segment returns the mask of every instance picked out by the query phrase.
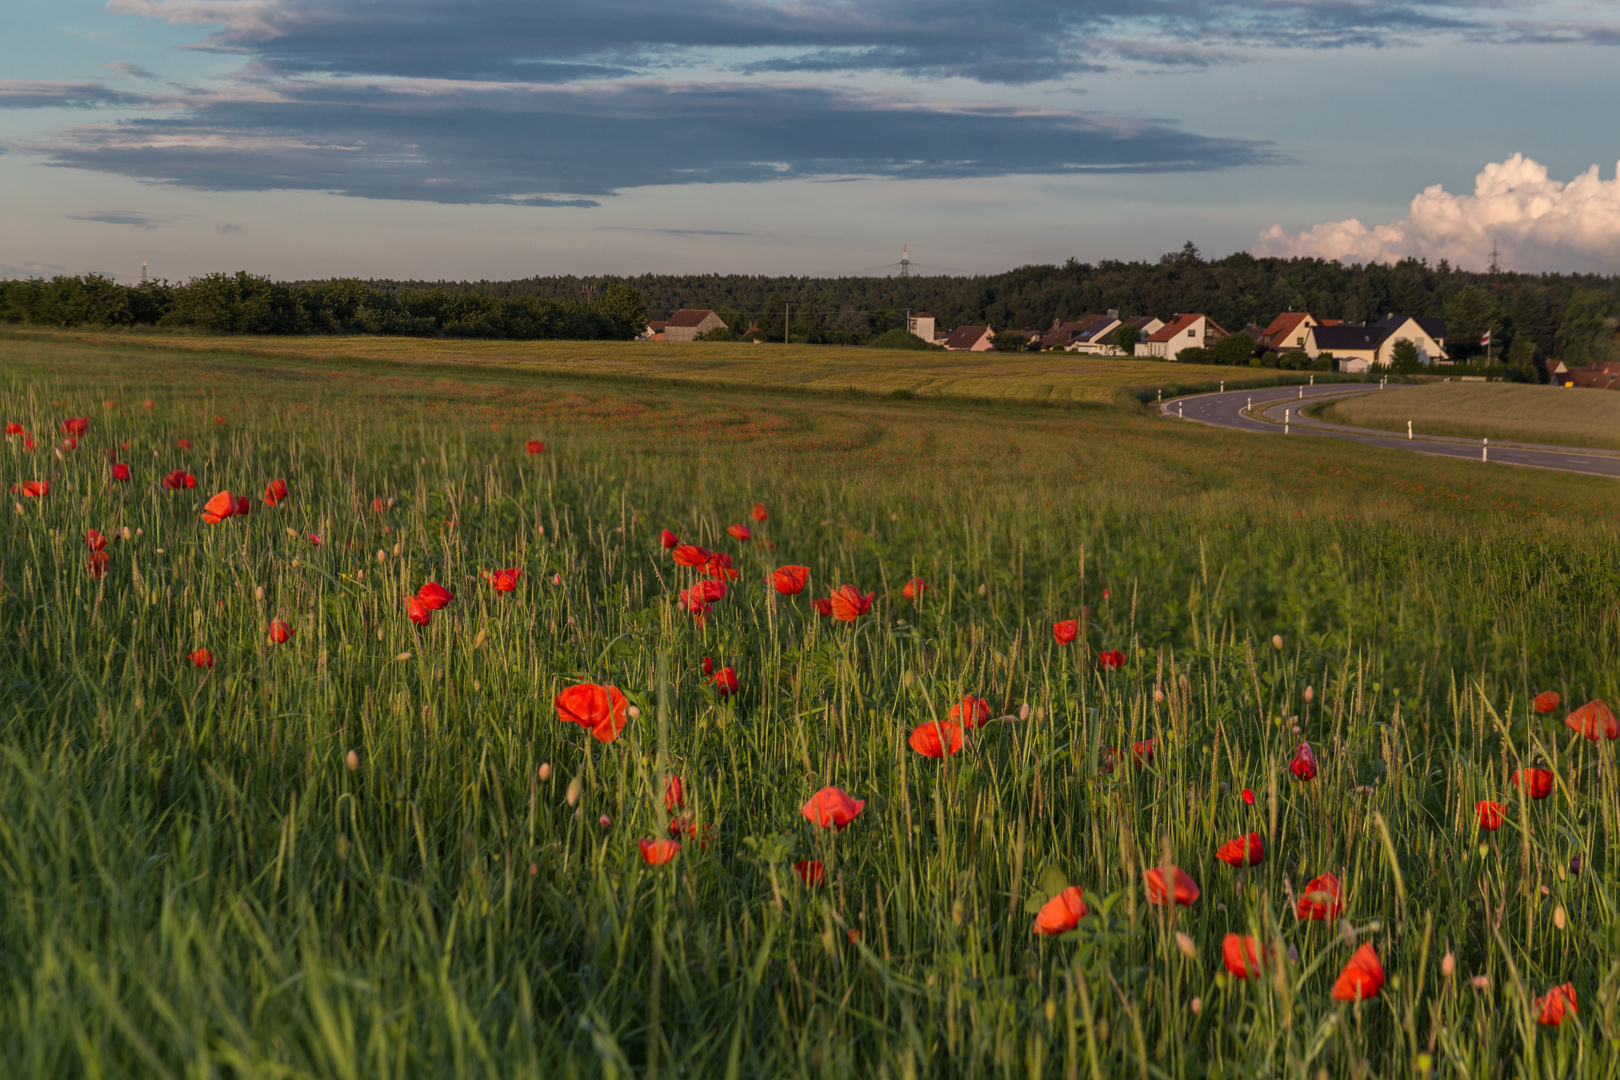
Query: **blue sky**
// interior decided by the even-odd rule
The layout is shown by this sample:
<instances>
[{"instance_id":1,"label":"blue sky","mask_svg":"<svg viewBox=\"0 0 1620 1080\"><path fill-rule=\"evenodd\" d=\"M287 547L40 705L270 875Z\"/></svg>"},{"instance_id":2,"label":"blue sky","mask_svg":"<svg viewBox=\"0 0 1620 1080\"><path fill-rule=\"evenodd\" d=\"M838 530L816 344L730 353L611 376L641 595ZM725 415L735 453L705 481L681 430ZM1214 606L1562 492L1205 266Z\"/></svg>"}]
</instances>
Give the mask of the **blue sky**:
<instances>
[{"instance_id":1,"label":"blue sky","mask_svg":"<svg viewBox=\"0 0 1620 1080\"><path fill-rule=\"evenodd\" d=\"M134 278L144 255L160 277L244 268L281 277L359 276L498 278L565 272L714 271L834 274L881 272L907 242L920 268L983 273L1030 262L1154 257L1191 239L1212 255L1238 250L1364 259L1416 255L1482 266L1494 242L1516 268L1620 270L1620 124L1620 3L1604 0L1403 3L1398 0L866 0L663 0L459 0L56 0L48 5L5 0L0 57L0 276L94 270Z\"/></svg>"}]
</instances>

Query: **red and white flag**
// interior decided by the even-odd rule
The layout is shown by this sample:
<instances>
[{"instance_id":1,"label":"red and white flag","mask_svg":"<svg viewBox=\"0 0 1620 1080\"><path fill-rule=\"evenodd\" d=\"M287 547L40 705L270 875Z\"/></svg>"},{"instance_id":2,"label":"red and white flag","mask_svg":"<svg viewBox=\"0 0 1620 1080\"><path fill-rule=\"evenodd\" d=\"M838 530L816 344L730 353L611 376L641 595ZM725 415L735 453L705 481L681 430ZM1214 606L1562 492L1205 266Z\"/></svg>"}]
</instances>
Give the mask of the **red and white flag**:
<instances>
[{"instance_id":1,"label":"red and white flag","mask_svg":"<svg viewBox=\"0 0 1620 1080\"><path fill-rule=\"evenodd\" d=\"M1480 346L1489 346L1491 342L1491 337L1490 332L1488 329L1484 334L1480 342Z\"/></svg>"}]
</instances>

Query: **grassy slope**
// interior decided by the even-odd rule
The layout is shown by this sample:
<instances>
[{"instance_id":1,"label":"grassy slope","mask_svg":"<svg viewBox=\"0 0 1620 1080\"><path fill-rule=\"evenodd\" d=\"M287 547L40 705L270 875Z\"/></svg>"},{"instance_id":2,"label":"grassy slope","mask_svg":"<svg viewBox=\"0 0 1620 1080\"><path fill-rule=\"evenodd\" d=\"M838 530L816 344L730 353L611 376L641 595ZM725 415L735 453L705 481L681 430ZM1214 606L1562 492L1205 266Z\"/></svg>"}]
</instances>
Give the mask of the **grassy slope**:
<instances>
[{"instance_id":1,"label":"grassy slope","mask_svg":"<svg viewBox=\"0 0 1620 1080\"><path fill-rule=\"evenodd\" d=\"M1268 440L1114 413L612 385L480 368L436 368L0 341L0 401L35 433L72 414L93 422L77 452L3 450L5 480L51 479L52 494L0 519L0 673L8 692L0 729L0 1059L9 1075L390 1073L788 1075L1309 1075L1410 1075L1439 1021L1443 1075L1512 1073L1531 1031L1541 1075L1575 1076L1574 1047L1598 1076L1616 1002L1615 772L1525 709L1530 692L1620 696L1620 630L1611 554L1620 535L1620 492L1603 480L1365 451L1351 470L1326 440ZM1350 950L1329 924L1295 924L1288 898L1328 868L1344 878L1347 919L1396 977L1374 1004L1335 1007L1327 990ZM660 526L736 555L744 574L702 628L668 601L680 574L656 545ZM988 727L943 768L908 751L905 733L967 691L1031 720ZM554 719L551 696L583 676L618 683L644 710L609 747ZM848 629L761 589L764 571L784 561L810 565L815 595L848 580L876 593L874 615ZM641 865L633 841L664 829L663 770L686 777L689 809L714 829L660 871ZM1058 877L1082 886L1098 915L1063 942L1033 938L1028 903ZM1250 987L1218 975L1221 935L1251 928L1300 956ZM1203 883L1204 898L1173 921L1145 903L1138 868L1171 857ZM208 529L195 506L221 485L255 492L276 475L291 481L288 503ZM837 837L808 830L796 807L829 781L868 800L863 817ZM1569 979L1578 985L1585 1031L1535 1035L1527 996ZM1501 773L1541 755L1565 778L1547 803L1521 805ZM426 629L406 621L399 598L432 577L460 594ZM1264 835L1268 860L1241 880L1210 853L1250 829ZM83 530L124 527L103 579L84 573ZM1472 803L1489 796L1509 803L1510 827L1479 848ZM743 691L723 704L696 670L704 655L737 668ZM1103 769L1105 748L1157 738L1153 767ZM1307 787L1283 768L1298 737L1312 740L1325 771ZM757 500L770 507L762 545L724 537ZM1437 973L1447 947L1492 990L1461 989ZM495 565L524 568L518 593L497 597L477 577ZM1090 606L1087 634L1060 650L1048 627ZM159 492L152 478L180 466L200 477L193 493ZM826 863L828 886L803 888L791 865L806 857ZM108 483L104 445L135 468L128 488ZM269 617L297 627L288 646L266 644ZM183 658L201 644L218 658L206 678ZM899 593L913 574L932 583L919 606ZM1094 656L1124 649L1126 668L1103 675Z\"/></svg>"},{"instance_id":2,"label":"grassy slope","mask_svg":"<svg viewBox=\"0 0 1620 1080\"><path fill-rule=\"evenodd\" d=\"M947 353L819 346L727 343L462 341L375 337L304 337L251 339L147 333L90 334L42 331L10 331L15 340L66 338L116 348L145 345L176 350L249 352L254 355L317 360L350 359L416 363L479 364L558 374L607 374L690 383L836 391L852 388L881 395L903 390L920 396L1111 404L1127 391L1149 395L1162 388L1166 396L1184 389L1213 388L1222 381L1234 386L1304 381L1304 375L1281 376L1274 371L1060 354Z\"/></svg>"},{"instance_id":3,"label":"grassy slope","mask_svg":"<svg viewBox=\"0 0 1620 1080\"><path fill-rule=\"evenodd\" d=\"M1322 418L1334 422L1404 432L1409 419L1417 433L1479 438L1484 437L1573 446L1620 449L1620 393L1512 384L1455 383L1434 383L1402 390L1396 395L1360 395L1322 409Z\"/></svg>"}]
</instances>

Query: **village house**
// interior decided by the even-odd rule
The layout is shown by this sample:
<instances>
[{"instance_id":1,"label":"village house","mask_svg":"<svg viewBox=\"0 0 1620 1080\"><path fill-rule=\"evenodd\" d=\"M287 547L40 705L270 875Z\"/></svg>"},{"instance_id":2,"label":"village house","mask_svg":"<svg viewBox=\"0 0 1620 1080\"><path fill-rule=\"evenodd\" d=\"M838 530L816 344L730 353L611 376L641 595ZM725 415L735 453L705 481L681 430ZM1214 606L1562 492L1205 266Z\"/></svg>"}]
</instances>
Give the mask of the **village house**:
<instances>
[{"instance_id":1,"label":"village house","mask_svg":"<svg viewBox=\"0 0 1620 1080\"><path fill-rule=\"evenodd\" d=\"M908 315L906 328L908 332L931 344L936 343L937 336L934 317L924 312L920 312L915 315Z\"/></svg>"},{"instance_id":2,"label":"village house","mask_svg":"<svg viewBox=\"0 0 1620 1080\"><path fill-rule=\"evenodd\" d=\"M1055 318L1050 329L1040 336L1039 344L1040 350L1057 349L1068 349L1082 336L1094 333L1097 328L1108 322L1117 323L1117 312L1110 312L1106 315L1089 315L1075 321L1063 322Z\"/></svg>"},{"instance_id":3,"label":"village house","mask_svg":"<svg viewBox=\"0 0 1620 1080\"><path fill-rule=\"evenodd\" d=\"M1411 341L1418 353L1420 363L1427 365L1450 359L1445 350L1446 326L1442 319L1395 315L1391 313L1372 325L1345 324L1326 320L1306 330L1304 350L1314 359L1323 352L1332 353L1337 371L1349 373L1363 373L1376 366L1387 366L1392 362L1395 345L1402 340Z\"/></svg>"},{"instance_id":4,"label":"village house","mask_svg":"<svg viewBox=\"0 0 1620 1080\"><path fill-rule=\"evenodd\" d=\"M1264 353L1268 351L1285 352L1306 349L1308 331L1320 324L1311 314L1302 312L1286 312L1278 316L1256 336L1257 351Z\"/></svg>"},{"instance_id":5,"label":"village house","mask_svg":"<svg viewBox=\"0 0 1620 1080\"><path fill-rule=\"evenodd\" d=\"M648 321L645 335L646 339L652 341L660 341L664 340L664 334L666 325L666 321Z\"/></svg>"},{"instance_id":6,"label":"village house","mask_svg":"<svg viewBox=\"0 0 1620 1080\"><path fill-rule=\"evenodd\" d=\"M946 350L953 351L964 351L981 352L988 351L993 347L994 331L990 326L960 326L941 342Z\"/></svg>"},{"instance_id":7,"label":"village house","mask_svg":"<svg viewBox=\"0 0 1620 1080\"><path fill-rule=\"evenodd\" d=\"M1202 314L1177 314L1169 324L1150 334L1145 339L1147 347L1146 355L1166 359L1174 359L1184 350L1190 348L1206 348L1228 336L1227 332L1211 319Z\"/></svg>"},{"instance_id":8,"label":"village house","mask_svg":"<svg viewBox=\"0 0 1620 1080\"><path fill-rule=\"evenodd\" d=\"M710 309L683 309L678 311L662 324L662 337L653 340L680 341L693 341L700 335L714 329L726 327L726 323ZM649 336L652 336L654 324L648 323Z\"/></svg>"},{"instance_id":9,"label":"village house","mask_svg":"<svg viewBox=\"0 0 1620 1080\"><path fill-rule=\"evenodd\" d=\"M1161 320L1151 315L1124 319L1113 317L1107 325L1099 325L1078 336L1069 347L1069 351L1098 356L1114 356L1123 355L1122 351L1115 343L1114 338L1121 326L1129 326L1137 332L1137 340L1139 344L1167 325Z\"/></svg>"}]
</instances>

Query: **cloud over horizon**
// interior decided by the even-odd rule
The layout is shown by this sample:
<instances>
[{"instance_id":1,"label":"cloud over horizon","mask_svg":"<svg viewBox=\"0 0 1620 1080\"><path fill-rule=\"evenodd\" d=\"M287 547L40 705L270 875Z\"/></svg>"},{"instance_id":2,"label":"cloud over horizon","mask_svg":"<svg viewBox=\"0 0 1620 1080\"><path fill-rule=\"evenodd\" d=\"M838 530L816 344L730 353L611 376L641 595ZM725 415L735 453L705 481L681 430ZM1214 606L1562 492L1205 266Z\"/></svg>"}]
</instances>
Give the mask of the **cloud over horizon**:
<instances>
[{"instance_id":1,"label":"cloud over horizon","mask_svg":"<svg viewBox=\"0 0 1620 1080\"><path fill-rule=\"evenodd\" d=\"M135 177L148 182L217 191L317 190L367 198L546 206L591 206L616 192L633 187L856 176L910 179L979 178L1018 174L1064 174L1209 170L1276 161L1267 144L1188 133L1169 124L1010 105L949 102L804 84L619 82L588 86L406 81L358 84L351 80L299 79L257 84L238 92L153 97L148 103L165 115L70 127L25 147L56 165Z\"/></svg>"},{"instance_id":2,"label":"cloud over horizon","mask_svg":"<svg viewBox=\"0 0 1620 1080\"><path fill-rule=\"evenodd\" d=\"M1356 263L1395 262L1405 258L1444 259L1462 268L1480 269L1488 264L1493 244L1499 247L1504 268L1531 272L1551 269L1620 272L1620 164L1614 180L1603 181L1597 164L1565 184L1550 178L1547 168L1517 152L1503 162L1487 164L1477 176L1473 195L1453 195L1434 184L1413 199L1406 217L1371 228L1355 218L1319 224L1303 232L1291 235L1278 224L1261 233L1250 251L1257 256L1312 257Z\"/></svg>"}]
</instances>

